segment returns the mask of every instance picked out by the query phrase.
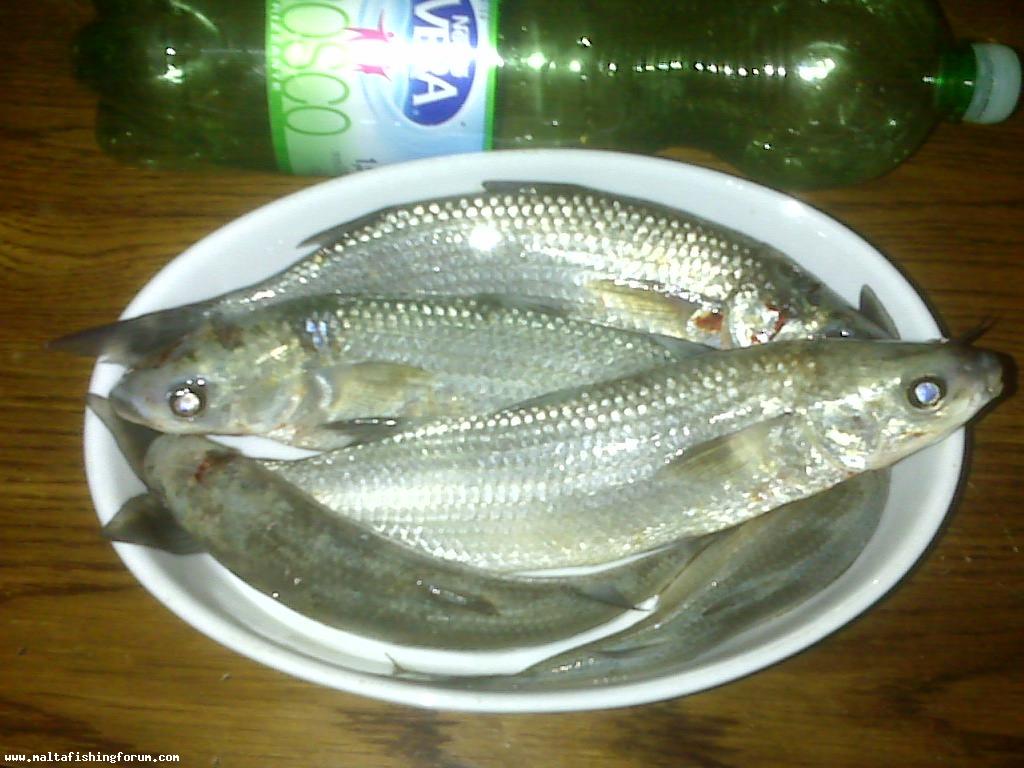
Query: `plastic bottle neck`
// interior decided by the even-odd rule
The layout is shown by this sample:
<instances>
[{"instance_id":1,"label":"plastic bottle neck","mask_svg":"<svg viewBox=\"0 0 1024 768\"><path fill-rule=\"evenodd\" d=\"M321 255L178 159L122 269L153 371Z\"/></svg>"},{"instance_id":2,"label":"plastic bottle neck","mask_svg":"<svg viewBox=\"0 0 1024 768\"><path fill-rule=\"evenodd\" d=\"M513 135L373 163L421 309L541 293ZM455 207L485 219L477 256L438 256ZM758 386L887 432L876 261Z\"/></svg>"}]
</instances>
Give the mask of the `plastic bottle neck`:
<instances>
[{"instance_id":1,"label":"plastic bottle neck","mask_svg":"<svg viewBox=\"0 0 1024 768\"><path fill-rule=\"evenodd\" d=\"M1019 57L1013 49L996 43L962 43L943 55L938 75L935 79L937 106L943 116L950 120L977 123L996 123L1005 120L1015 111L1021 93L1021 65Z\"/></svg>"},{"instance_id":2,"label":"plastic bottle neck","mask_svg":"<svg viewBox=\"0 0 1024 768\"><path fill-rule=\"evenodd\" d=\"M970 43L961 43L943 55L938 74L934 80L936 88L936 103L942 115L948 120L958 122L962 120L973 99L977 72L977 59Z\"/></svg>"}]
</instances>

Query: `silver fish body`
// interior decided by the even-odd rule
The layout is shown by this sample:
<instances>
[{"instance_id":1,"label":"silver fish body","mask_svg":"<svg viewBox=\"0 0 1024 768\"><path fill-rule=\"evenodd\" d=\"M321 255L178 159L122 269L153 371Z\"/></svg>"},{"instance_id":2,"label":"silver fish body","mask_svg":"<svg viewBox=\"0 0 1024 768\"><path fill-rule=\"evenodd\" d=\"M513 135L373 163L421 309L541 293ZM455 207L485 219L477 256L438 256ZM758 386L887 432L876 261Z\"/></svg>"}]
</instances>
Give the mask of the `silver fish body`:
<instances>
[{"instance_id":1,"label":"silver fish body","mask_svg":"<svg viewBox=\"0 0 1024 768\"><path fill-rule=\"evenodd\" d=\"M630 375L706 348L667 338L661 342L647 336L596 325L529 308L469 299L398 299L321 296L277 304L233 321L208 322L168 350L138 362L111 391L110 398L120 416L167 433L263 435L288 443L320 449L343 446L372 419L411 422L431 417L488 412L555 390ZM189 410L179 408L185 401L194 403Z\"/></svg>"},{"instance_id":2,"label":"silver fish body","mask_svg":"<svg viewBox=\"0 0 1024 768\"><path fill-rule=\"evenodd\" d=\"M331 509L429 554L494 570L513 571L607 562L684 538L728 528L784 504L818 493L866 470L883 468L959 428L1002 390L1002 365L993 354L952 344L842 341L785 342L695 357L630 377L552 396L493 414L441 420L381 441L294 462L266 462L269 470L301 487Z\"/></svg>"},{"instance_id":3,"label":"silver fish body","mask_svg":"<svg viewBox=\"0 0 1024 768\"><path fill-rule=\"evenodd\" d=\"M726 349L776 340L825 336L881 337L885 334L812 275L772 247L727 228L668 207L581 187L523 182L491 183L479 192L390 208L310 238L321 249L281 272L261 282L194 305L156 313L76 334L55 342L56 347L127 362L172 342L188 329L212 316L229 318L285 300L330 292L354 295L468 296L499 293L558 307L582 319L629 330L657 333Z\"/></svg>"},{"instance_id":4,"label":"silver fish body","mask_svg":"<svg viewBox=\"0 0 1024 768\"><path fill-rule=\"evenodd\" d=\"M462 650L485 650L533 645L563 639L607 622L665 587L703 544L696 543L590 576L539 579L498 577L417 554L331 513L301 491L267 472L251 459L197 436L162 436L153 440L144 457L144 482L174 516L179 524L219 562L248 584L294 610L330 626L399 644Z\"/></svg>"}]
</instances>

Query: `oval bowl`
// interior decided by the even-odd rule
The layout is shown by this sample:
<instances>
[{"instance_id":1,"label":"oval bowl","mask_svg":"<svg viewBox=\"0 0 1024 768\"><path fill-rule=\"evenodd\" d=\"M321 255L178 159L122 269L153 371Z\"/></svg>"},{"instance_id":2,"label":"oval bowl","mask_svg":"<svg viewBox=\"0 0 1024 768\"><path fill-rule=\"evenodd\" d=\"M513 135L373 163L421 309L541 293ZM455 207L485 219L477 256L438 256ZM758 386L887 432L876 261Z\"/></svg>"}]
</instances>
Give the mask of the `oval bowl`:
<instances>
[{"instance_id":1,"label":"oval bowl","mask_svg":"<svg viewBox=\"0 0 1024 768\"><path fill-rule=\"evenodd\" d=\"M135 545L115 544L119 556L145 588L187 623L231 649L276 669L319 684L385 700L438 709L501 712L569 711L628 706L691 694L760 670L812 645L868 609L908 572L937 532L955 496L964 461L965 437L963 430L894 467L889 499L874 537L851 568L829 587L781 616L750 629L688 665L634 683L543 692L508 690L468 691L453 682L426 683L389 677L388 646L339 632L303 618L247 587L206 555L177 557ZM738 230L781 249L855 305L862 285L870 285L890 312L904 340L940 339L940 328L919 294L879 252L840 223L795 199L735 177L676 162L624 154L576 150L539 150L461 155L390 166L326 182L271 203L214 232L168 264L139 293L123 313L128 317L216 295L275 273L306 253L296 245L313 233L387 206L474 191L486 180L544 181L584 185L679 208ZM101 522L108 522L124 501L142 490L100 421L89 412L85 425L85 460L89 487ZM93 373L90 390L105 395L120 376L120 367L100 362ZM454 671L479 661L454 653L429 660L436 668ZM497 668L519 669L531 660L517 651L487 660Z\"/></svg>"}]
</instances>

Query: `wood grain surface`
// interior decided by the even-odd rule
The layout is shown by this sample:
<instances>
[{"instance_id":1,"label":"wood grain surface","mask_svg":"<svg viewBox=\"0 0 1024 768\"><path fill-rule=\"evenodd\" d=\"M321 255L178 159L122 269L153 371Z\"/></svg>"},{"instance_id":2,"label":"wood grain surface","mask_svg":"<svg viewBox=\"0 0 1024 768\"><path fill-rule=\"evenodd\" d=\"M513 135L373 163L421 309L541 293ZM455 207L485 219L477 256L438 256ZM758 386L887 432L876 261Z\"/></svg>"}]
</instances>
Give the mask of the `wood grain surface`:
<instances>
[{"instance_id":1,"label":"wood grain surface","mask_svg":"<svg viewBox=\"0 0 1024 768\"><path fill-rule=\"evenodd\" d=\"M313 182L308 179L225 171L204 175L147 171L118 164L100 153L93 139L93 97L70 76L69 45L75 31L93 13L87 2L34 1L4 4L0 12L0 59L5 107L0 113L0 539L0 756L4 753L79 752L178 754L187 766L565 767L717 766L1024 766L1024 601L1024 516L1022 510L1024 407L1019 396L1007 400L975 426L969 481L941 536L911 575L869 613L804 653L746 679L689 698L616 711L559 715L483 716L414 710L316 687L256 664L208 640L168 612L135 581L99 533L83 473L81 432L90 361L44 351L46 339L113 318L162 265L193 242L242 213ZM889 176L855 188L802 195L876 245L923 290L954 335L990 316L998 320L983 343L1024 360L1024 114L996 128L941 126L918 155ZM1007 0L945 0L953 28L966 37L1024 45L1024 3ZM699 153L677 152L676 157L714 164Z\"/></svg>"}]
</instances>

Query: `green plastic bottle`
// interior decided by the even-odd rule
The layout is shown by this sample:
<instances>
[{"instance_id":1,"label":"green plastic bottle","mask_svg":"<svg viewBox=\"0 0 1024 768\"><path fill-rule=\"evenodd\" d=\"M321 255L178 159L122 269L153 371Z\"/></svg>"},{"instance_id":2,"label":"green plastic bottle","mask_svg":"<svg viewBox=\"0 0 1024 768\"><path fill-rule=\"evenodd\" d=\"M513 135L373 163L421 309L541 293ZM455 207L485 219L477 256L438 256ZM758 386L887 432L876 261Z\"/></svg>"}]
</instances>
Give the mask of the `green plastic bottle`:
<instances>
[{"instance_id":1,"label":"green plastic bottle","mask_svg":"<svg viewBox=\"0 0 1024 768\"><path fill-rule=\"evenodd\" d=\"M711 151L754 179L792 189L850 184L884 174L911 154L940 120L998 122L1013 113L1020 91L1020 61L1005 45L957 43L933 0L509 0L108 0L98 3L98 18L79 36L77 73L99 93L98 138L107 152L135 162L168 167L216 164L331 176L402 159L493 148L582 147L651 152L688 145Z\"/></svg>"}]
</instances>

